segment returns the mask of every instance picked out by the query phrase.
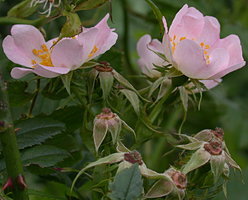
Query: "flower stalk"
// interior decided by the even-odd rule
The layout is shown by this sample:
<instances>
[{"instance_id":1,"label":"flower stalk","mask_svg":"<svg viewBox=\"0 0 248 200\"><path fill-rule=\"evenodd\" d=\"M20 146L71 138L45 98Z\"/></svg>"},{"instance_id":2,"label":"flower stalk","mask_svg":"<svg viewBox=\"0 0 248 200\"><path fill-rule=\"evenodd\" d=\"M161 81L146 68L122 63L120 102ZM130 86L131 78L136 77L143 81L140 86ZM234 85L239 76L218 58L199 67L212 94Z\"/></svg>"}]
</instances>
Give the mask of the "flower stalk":
<instances>
[{"instance_id":1,"label":"flower stalk","mask_svg":"<svg viewBox=\"0 0 248 200\"><path fill-rule=\"evenodd\" d=\"M23 168L18 147L14 128L9 107L7 92L7 87L3 80L1 74L0 77L0 138L2 146L2 150L5 161L8 176L13 182L13 187L11 187L11 188L13 195L13 199L16 200L26 200L30 199L28 197L26 184L24 180L23 173ZM21 180L20 182L20 178L21 176Z\"/></svg>"}]
</instances>

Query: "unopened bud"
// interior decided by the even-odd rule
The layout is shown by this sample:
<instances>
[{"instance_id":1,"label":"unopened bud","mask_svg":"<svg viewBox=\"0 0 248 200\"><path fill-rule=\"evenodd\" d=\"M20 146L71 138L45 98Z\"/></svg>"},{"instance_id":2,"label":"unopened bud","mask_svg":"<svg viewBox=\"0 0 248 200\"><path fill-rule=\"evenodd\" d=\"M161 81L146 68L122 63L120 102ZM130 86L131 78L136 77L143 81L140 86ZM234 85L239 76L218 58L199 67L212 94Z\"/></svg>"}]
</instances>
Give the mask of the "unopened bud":
<instances>
[{"instance_id":1,"label":"unopened bud","mask_svg":"<svg viewBox=\"0 0 248 200\"><path fill-rule=\"evenodd\" d=\"M139 152L135 151L131 151L133 152L125 153L124 156L124 160L129 162L133 164L138 163L140 165L142 165L143 164L142 157Z\"/></svg>"},{"instance_id":2,"label":"unopened bud","mask_svg":"<svg viewBox=\"0 0 248 200\"><path fill-rule=\"evenodd\" d=\"M221 143L217 141L213 141L215 142L210 142L206 144L204 144L204 149L210 153L212 155L220 155L222 152L222 143Z\"/></svg>"},{"instance_id":3,"label":"unopened bud","mask_svg":"<svg viewBox=\"0 0 248 200\"><path fill-rule=\"evenodd\" d=\"M98 151L98 149L106 136L107 132L110 132L112 137L113 144L116 144L117 141L122 127L122 121L117 114L113 113L109 108L104 108L101 113L96 116L94 120L93 135L96 151Z\"/></svg>"},{"instance_id":4,"label":"unopened bud","mask_svg":"<svg viewBox=\"0 0 248 200\"><path fill-rule=\"evenodd\" d=\"M0 128L3 128L5 126L5 122L4 121L0 121Z\"/></svg>"},{"instance_id":5,"label":"unopened bud","mask_svg":"<svg viewBox=\"0 0 248 200\"><path fill-rule=\"evenodd\" d=\"M23 190L26 188L27 188L27 183L26 185L25 179L23 175L18 175L17 179L17 183L19 187Z\"/></svg>"},{"instance_id":6,"label":"unopened bud","mask_svg":"<svg viewBox=\"0 0 248 200\"><path fill-rule=\"evenodd\" d=\"M13 188L14 186L12 178L9 177L6 183L3 185L2 190L4 191L8 188Z\"/></svg>"}]
</instances>

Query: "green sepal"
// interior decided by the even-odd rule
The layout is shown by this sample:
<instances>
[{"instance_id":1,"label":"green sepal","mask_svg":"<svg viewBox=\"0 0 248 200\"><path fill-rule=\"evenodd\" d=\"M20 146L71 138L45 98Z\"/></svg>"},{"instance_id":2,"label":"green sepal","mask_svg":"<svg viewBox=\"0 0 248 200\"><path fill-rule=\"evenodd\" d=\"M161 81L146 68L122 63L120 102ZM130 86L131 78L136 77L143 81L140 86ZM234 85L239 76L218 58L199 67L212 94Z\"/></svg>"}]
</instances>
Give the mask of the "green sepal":
<instances>
[{"instance_id":1,"label":"green sepal","mask_svg":"<svg viewBox=\"0 0 248 200\"><path fill-rule=\"evenodd\" d=\"M36 12L36 10L38 6L38 5L30 7L31 1L32 0L26 0L22 1L10 9L7 14L8 17L25 18L30 16L31 15L35 12Z\"/></svg>"}]
</instances>

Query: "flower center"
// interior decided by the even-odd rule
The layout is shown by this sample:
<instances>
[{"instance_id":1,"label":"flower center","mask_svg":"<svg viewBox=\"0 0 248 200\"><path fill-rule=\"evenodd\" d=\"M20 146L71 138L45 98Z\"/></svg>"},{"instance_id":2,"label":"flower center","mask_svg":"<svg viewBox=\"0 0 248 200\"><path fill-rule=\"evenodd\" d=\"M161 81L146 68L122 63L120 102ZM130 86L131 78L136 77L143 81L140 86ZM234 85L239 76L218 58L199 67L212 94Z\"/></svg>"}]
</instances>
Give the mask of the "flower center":
<instances>
[{"instance_id":1,"label":"flower center","mask_svg":"<svg viewBox=\"0 0 248 200\"><path fill-rule=\"evenodd\" d=\"M32 52L38 59L39 60L38 63L40 63L42 65L50 67L54 67L53 66L51 59L50 51L49 50L45 44L43 44L42 46L41 44L41 49L33 49ZM32 60L32 63L33 65L37 64L37 60ZM34 67L36 66L32 66Z\"/></svg>"},{"instance_id":2,"label":"flower center","mask_svg":"<svg viewBox=\"0 0 248 200\"><path fill-rule=\"evenodd\" d=\"M135 151L131 151L133 152L125 153L124 156L124 160L129 162L133 164L138 163L140 165L144 164L143 163L142 158L139 152Z\"/></svg>"},{"instance_id":3,"label":"flower center","mask_svg":"<svg viewBox=\"0 0 248 200\"><path fill-rule=\"evenodd\" d=\"M89 58L93 57L95 53L99 50L96 46L95 44L92 50L88 56L88 58Z\"/></svg>"},{"instance_id":4,"label":"flower center","mask_svg":"<svg viewBox=\"0 0 248 200\"><path fill-rule=\"evenodd\" d=\"M170 37L170 41L172 46L172 52L174 55L174 52L176 48L176 47L180 41L181 43L181 41L189 38L185 37L182 37L178 38L175 34L171 39ZM210 64L210 57L208 51L207 51L210 47L210 45L206 44L203 42L201 42L200 45L203 50L204 56L206 63L206 64ZM193 37L191 40L195 41L195 40Z\"/></svg>"},{"instance_id":5,"label":"flower center","mask_svg":"<svg viewBox=\"0 0 248 200\"><path fill-rule=\"evenodd\" d=\"M212 155L220 155L222 152L222 144L221 142L213 141L215 142L210 142L204 145L204 149L210 153Z\"/></svg>"},{"instance_id":6,"label":"flower center","mask_svg":"<svg viewBox=\"0 0 248 200\"><path fill-rule=\"evenodd\" d=\"M109 120L115 118L116 116L116 114L112 112L111 111L109 108L104 108L102 111L102 113L98 114L96 117L99 119Z\"/></svg>"},{"instance_id":7,"label":"flower center","mask_svg":"<svg viewBox=\"0 0 248 200\"><path fill-rule=\"evenodd\" d=\"M187 180L186 175L178 171L175 171L175 172L171 174L171 177L173 181L177 188L181 189L185 189L187 185Z\"/></svg>"}]
</instances>

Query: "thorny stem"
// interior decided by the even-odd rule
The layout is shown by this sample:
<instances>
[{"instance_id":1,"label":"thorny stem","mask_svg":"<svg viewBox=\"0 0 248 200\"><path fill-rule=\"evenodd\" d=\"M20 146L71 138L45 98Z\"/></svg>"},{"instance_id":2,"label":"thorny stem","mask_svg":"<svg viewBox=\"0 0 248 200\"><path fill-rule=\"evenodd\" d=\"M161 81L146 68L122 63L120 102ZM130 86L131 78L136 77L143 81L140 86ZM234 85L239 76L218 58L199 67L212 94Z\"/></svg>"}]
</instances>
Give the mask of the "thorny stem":
<instances>
[{"instance_id":1,"label":"thorny stem","mask_svg":"<svg viewBox=\"0 0 248 200\"><path fill-rule=\"evenodd\" d=\"M32 116L32 112L34 107L39 93L40 87L40 79L37 79L36 89L35 94L32 100L29 111L28 116L31 117Z\"/></svg>"},{"instance_id":2,"label":"thorny stem","mask_svg":"<svg viewBox=\"0 0 248 200\"><path fill-rule=\"evenodd\" d=\"M29 198L27 192L26 185L24 181L23 174L23 168L18 147L14 128L9 106L7 91L7 87L3 80L1 74L0 76L0 131L0 138L2 146L2 150L5 161L8 177L12 179L13 181L13 187L12 191L14 200L28 200Z\"/></svg>"}]
</instances>

